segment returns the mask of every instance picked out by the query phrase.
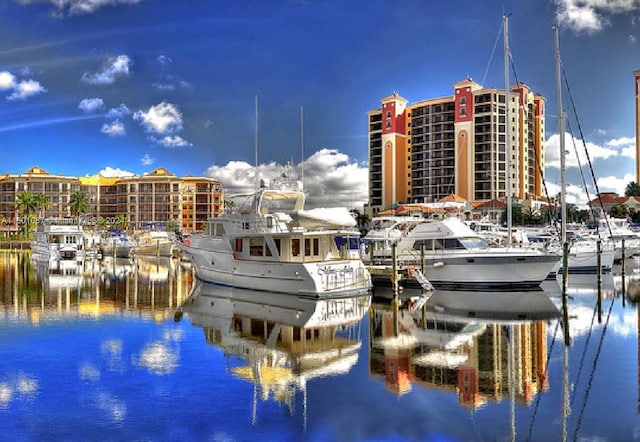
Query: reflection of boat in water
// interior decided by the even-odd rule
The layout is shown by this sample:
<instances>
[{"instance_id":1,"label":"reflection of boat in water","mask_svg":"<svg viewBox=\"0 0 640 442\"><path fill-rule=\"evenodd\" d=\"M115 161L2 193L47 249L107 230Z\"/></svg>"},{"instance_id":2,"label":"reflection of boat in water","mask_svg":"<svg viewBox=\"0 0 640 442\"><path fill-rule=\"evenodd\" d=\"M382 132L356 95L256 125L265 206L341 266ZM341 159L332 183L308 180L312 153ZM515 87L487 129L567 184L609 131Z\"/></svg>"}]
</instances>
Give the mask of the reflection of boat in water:
<instances>
[{"instance_id":1,"label":"reflection of boat in water","mask_svg":"<svg viewBox=\"0 0 640 442\"><path fill-rule=\"evenodd\" d=\"M150 257L136 256L134 262L137 267L138 274L141 280L146 280L152 282L164 282L168 280L170 271L173 267L173 258L167 257Z\"/></svg>"},{"instance_id":2,"label":"reflection of boat in water","mask_svg":"<svg viewBox=\"0 0 640 442\"><path fill-rule=\"evenodd\" d=\"M48 260L34 259L36 266L36 273L40 279L44 282L49 289L68 288L75 288L81 285L83 278L83 268L82 263L75 260L68 260L52 259Z\"/></svg>"},{"instance_id":3,"label":"reflection of boat in water","mask_svg":"<svg viewBox=\"0 0 640 442\"><path fill-rule=\"evenodd\" d=\"M514 292L484 292L434 290L421 308L411 309L411 297L407 292L399 304L377 295L371 309L370 328L371 351L369 365L372 376L382 377L388 390L396 395L406 393L416 385L455 393L461 406L475 408L491 401L498 401L509 396L509 369L519 374L513 383L514 393L520 403L530 403L535 394L548 388L548 380L545 372L547 353L547 340L546 329L548 320L560 318L560 312L543 290Z\"/></svg>"},{"instance_id":4,"label":"reflection of boat in water","mask_svg":"<svg viewBox=\"0 0 640 442\"><path fill-rule=\"evenodd\" d=\"M306 382L320 376L334 375L348 372L357 361L361 343L359 335L354 335L353 331L360 323L370 304L370 296L317 300L285 294L223 287L198 281L191 296L183 305L181 311L186 313L195 326L202 327L208 342L223 349L225 354L240 357L244 363L230 368L234 374L253 383L265 400L272 393L273 397L288 403L297 390L305 390Z\"/></svg>"},{"instance_id":5,"label":"reflection of boat in water","mask_svg":"<svg viewBox=\"0 0 640 442\"><path fill-rule=\"evenodd\" d=\"M134 267L133 264L133 260L129 258L115 258L111 256L104 256L102 260L102 268L107 276L111 281L120 281L125 280L127 276L131 273Z\"/></svg>"}]
</instances>

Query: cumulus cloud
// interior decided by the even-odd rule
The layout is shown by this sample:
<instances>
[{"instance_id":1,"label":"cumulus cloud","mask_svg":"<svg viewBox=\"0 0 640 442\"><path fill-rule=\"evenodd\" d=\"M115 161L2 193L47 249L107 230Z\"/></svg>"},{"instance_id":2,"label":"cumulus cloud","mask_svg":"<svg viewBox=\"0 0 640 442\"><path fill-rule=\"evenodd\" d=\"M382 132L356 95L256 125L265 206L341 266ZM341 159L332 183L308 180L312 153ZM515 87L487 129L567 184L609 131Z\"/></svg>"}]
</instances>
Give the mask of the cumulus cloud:
<instances>
[{"instance_id":1,"label":"cumulus cloud","mask_svg":"<svg viewBox=\"0 0 640 442\"><path fill-rule=\"evenodd\" d=\"M93 73L85 72L82 77L82 81L89 84L105 85L106 84L113 84L119 77L126 76L130 73L130 69L132 62L130 58L126 55L120 55L116 57L109 57L98 71Z\"/></svg>"},{"instance_id":2,"label":"cumulus cloud","mask_svg":"<svg viewBox=\"0 0 640 442\"><path fill-rule=\"evenodd\" d=\"M121 104L116 108L112 108L106 113L107 118L112 118L116 119L119 118L123 118L123 117L131 114L131 110L124 104L123 103Z\"/></svg>"},{"instance_id":3,"label":"cumulus cloud","mask_svg":"<svg viewBox=\"0 0 640 442\"><path fill-rule=\"evenodd\" d=\"M607 159L618 155L618 151L614 145L609 145L601 146L591 142L587 142L583 144L582 140L574 137L570 133L565 133L565 149L567 153L566 158L566 168L584 166L588 164L587 157L584 146L586 145L586 150L591 161L598 159ZM560 138L559 134L553 134L545 141L545 163L547 167L560 168Z\"/></svg>"},{"instance_id":4,"label":"cumulus cloud","mask_svg":"<svg viewBox=\"0 0 640 442\"><path fill-rule=\"evenodd\" d=\"M148 154L144 154L140 161L143 166L147 166L152 165L155 161L155 159L151 157L151 155L147 153Z\"/></svg>"},{"instance_id":5,"label":"cumulus cloud","mask_svg":"<svg viewBox=\"0 0 640 442\"><path fill-rule=\"evenodd\" d=\"M170 103L163 102L152 107L146 112L140 110L134 113L133 118L141 124L147 132L158 134L170 134L181 131L183 122L182 115L176 106Z\"/></svg>"},{"instance_id":6,"label":"cumulus cloud","mask_svg":"<svg viewBox=\"0 0 640 442\"><path fill-rule=\"evenodd\" d=\"M14 75L9 72L5 71L1 71L3 72L0 72L0 90L7 90L12 89L15 87L16 83L16 79Z\"/></svg>"},{"instance_id":7,"label":"cumulus cloud","mask_svg":"<svg viewBox=\"0 0 640 442\"><path fill-rule=\"evenodd\" d=\"M619 195L624 195L627 184L633 181L637 181L635 175L628 173L623 177L611 176L601 177L597 178L598 187L601 192L615 192Z\"/></svg>"},{"instance_id":8,"label":"cumulus cloud","mask_svg":"<svg viewBox=\"0 0 640 442\"><path fill-rule=\"evenodd\" d=\"M113 168L109 166L107 166L98 173L104 177L122 177L133 176L136 175L132 172L126 171L119 168Z\"/></svg>"},{"instance_id":9,"label":"cumulus cloud","mask_svg":"<svg viewBox=\"0 0 640 442\"><path fill-rule=\"evenodd\" d=\"M52 4L55 9L54 15L58 16L71 15L81 15L90 14L103 7L108 6L114 6L140 3L143 0L18 0L18 2L24 5L47 2Z\"/></svg>"},{"instance_id":10,"label":"cumulus cloud","mask_svg":"<svg viewBox=\"0 0 640 442\"><path fill-rule=\"evenodd\" d=\"M296 179L303 180L304 189L307 196L307 208L342 206L361 210L368 199L368 170L366 166L361 165L336 149L323 149L311 155L303 164L292 166L290 171ZM261 180L268 182L287 171L284 165L273 162L256 167L244 161L232 161L223 166L214 165L207 169L206 175L221 181L227 195L251 192L255 190Z\"/></svg>"},{"instance_id":11,"label":"cumulus cloud","mask_svg":"<svg viewBox=\"0 0 640 442\"><path fill-rule=\"evenodd\" d=\"M167 136L154 140L159 144L164 147L186 147L191 145L191 144L179 136L175 135L167 135Z\"/></svg>"},{"instance_id":12,"label":"cumulus cloud","mask_svg":"<svg viewBox=\"0 0 640 442\"><path fill-rule=\"evenodd\" d=\"M615 14L628 13L640 9L640 4L635 0L555 0L556 6L556 17L558 24L563 25L577 32L593 33L601 30L610 24L608 16Z\"/></svg>"},{"instance_id":13,"label":"cumulus cloud","mask_svg":"<svg viewBox=\"0 0 640 442\"><path fill-rule=\"evenodd\" d=\"M101 132L109 136L113 137L118 136L122 136L126 135L126 131L123 123L118 119L114 121L109 123L102 124Z\"/></svg>"},{"instance_id":14,"label":"cumulus cloud","mask_svg":"<svg viewBox=\"0 0 640 442\"><path fill-rule=\"evenodd\" d=\"M13 89L13 93L6 98L9 100L23 100L36 95L46 92L46 90L38 81L34 80L24 80L15 85Z\"/></svg>"},{"instance_id":15,"label":"cumulus cloud","mask_svg":"<svg viewBox=\"0 0 640 442\"><path fill-rule=\"evenodd\" d=\"M89 113L95 112L101 110L104 106L104 101L100 98L87 98L80 101L78 108L84 112Z\"/></svg>"}]
</instances>

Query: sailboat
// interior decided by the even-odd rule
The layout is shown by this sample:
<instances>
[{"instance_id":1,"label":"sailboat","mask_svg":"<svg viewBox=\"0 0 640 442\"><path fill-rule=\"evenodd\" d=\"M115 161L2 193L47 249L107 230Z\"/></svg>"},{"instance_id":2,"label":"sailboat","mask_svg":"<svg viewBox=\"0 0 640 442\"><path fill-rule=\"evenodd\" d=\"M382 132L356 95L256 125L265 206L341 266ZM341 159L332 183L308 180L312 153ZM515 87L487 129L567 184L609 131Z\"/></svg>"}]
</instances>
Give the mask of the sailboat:
<instances>
[{"instance_id":1,"label":"sailboat","mask_svg":"<svg viewBox=\"0 0 640 442\"><path fill-rule=\"evenodd\" d=\"M602 242L597 238L576 236L572 240L566 257L568 273L597 273L598 271L607 272L611 270L615 256L615 250L612 242ZM557 38L557 28L554 28L556 40L556 73L559 120L560 148L561 190L560 194L561 216L561 243L563 247L567 242L567 232L566 175L565 123L565 117L563 108L561 86L561 60ZM560 261L556 270L559 277L563 272L563 261Z\"/></svg>"}]
</instances>

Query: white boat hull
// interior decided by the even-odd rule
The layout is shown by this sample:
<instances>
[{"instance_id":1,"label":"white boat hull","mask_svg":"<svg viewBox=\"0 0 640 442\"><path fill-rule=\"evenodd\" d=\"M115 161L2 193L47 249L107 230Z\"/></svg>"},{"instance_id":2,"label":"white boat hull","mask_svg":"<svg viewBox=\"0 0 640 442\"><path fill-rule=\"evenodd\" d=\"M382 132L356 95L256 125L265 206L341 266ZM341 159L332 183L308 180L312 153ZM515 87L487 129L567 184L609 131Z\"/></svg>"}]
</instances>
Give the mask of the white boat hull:
<instances>
[{"instance_id":1,"label":"white boat hull","mask_svg":"<svg viewBox=\"0 0 640 442\"><path fill-rule=\"evenodd\" d=\"M330 261L287 262L279 261L263 261L236 259L232 251L225 248L225 241L213 239L202 239L203 244L198 245L198 240L193 238L190 246L181 249L189 254L199 279L203 281L220 285L245 289L294 294L299 296L322 297L331 297L354 296L366 294L370 291L371 281L367 269L360 259L338 259Z\"/></svg>"},{"instance_id":2,"label":"white boat hull","mask_svg":"<svg viewBox=\"0 0 640 442\"><path fill-rule=\"evenodd\" d=\"M556 255L534 254L515 254L503 253L498 249L488 249L486 253L478 253L471 255L467 253L456 254L452 252L446 256L425 256L423 274L436 289L442 288L455 289L523 289L538 288L557 264L560 258ZM401 285L410 286L420 286L420 282L410 276L411 272L405 271L410 267L423 268L422 263L414 259L405 261L400 257L397 269L402 274ZM390 282L389 272L374 272L373 279L374 283ZM387 273L381 277L379 273Z\"/></svg>"}]
</instances>

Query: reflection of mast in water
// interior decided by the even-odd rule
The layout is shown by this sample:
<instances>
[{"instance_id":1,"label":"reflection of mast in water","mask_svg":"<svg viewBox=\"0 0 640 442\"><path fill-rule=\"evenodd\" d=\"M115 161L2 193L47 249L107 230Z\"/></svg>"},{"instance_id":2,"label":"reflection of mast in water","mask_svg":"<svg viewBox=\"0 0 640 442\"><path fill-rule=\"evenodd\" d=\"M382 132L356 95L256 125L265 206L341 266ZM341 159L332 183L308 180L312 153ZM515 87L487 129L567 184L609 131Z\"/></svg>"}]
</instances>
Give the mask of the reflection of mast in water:
<instances>
[{"instance_id":1,"label":"reflection of mast in water","mask_svg":"<svg viewBox=\"0 0 640 442\"><path fill-rule=\"evenodd\" d=\"M223 349L226 355L238 356L241 360L240 364L229 367L229 371L236 376L253 384L252 421L256 421L257 398L267 401L271 398L293 410L295 394L300 390L303 394L303 412L306 426L306 383L318 377L333 376L348 372L357 361L361 342L359 325L370 304L370 296L320 300L299 298L295 295L235 289L197 282L191 295L181 308L189 317L194 325L203 328L207 342Z\"/></svg>"}]
</instances>

